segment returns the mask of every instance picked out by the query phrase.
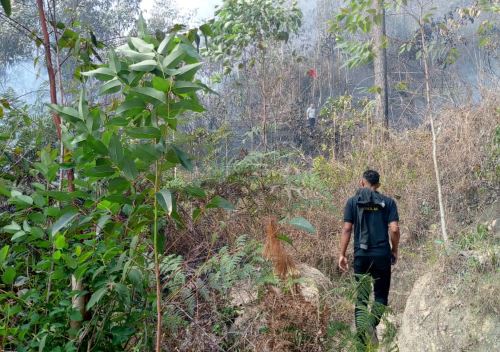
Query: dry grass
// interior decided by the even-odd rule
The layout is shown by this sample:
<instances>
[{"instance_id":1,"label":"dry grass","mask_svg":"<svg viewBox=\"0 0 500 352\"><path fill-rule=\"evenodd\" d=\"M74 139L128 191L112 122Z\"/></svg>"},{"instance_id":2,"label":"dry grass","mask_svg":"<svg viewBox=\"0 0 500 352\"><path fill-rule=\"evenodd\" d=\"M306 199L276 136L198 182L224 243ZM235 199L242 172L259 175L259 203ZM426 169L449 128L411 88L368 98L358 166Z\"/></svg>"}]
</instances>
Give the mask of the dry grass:
<instances>
[{"instance_id":1,"label":"dry grass","mask_svg":"<svg viewBox=\"0 0 500 352\"><path fill-rule=\"evenodd\" d=\"M176 233L176 237L167 251L183 254L193 266L217 251L219 247L230 242L242 233L266 243L265 254L274 262L277 273L283 277L293 269L293 263L303 262L317 268L331 278L338 291L329 295L335 309L333 316L336 321L350 322L353 309L339 292L346 281L337 268L338 248L343 208L346 201L357 189L360 176L367 167L377 169L382 175L382 192L396 199L401 221L402 236L399 264L394 268L390 302L395 313L401 312L415 280L440 256L442 248L433 241L439 240L438 210L435 179L431 155L431 136L427 126L403 132L391 132L390 137L379 144L364 136L352 141L352 149L343 160L328 160L321 158L306 161L313 169L304 171L303 165L271 165L270 171L260 170L215 184L216 193L238 205L235 212L212 211L198 223L188 224L184 230ZM500 96L489 96L480 105L442 111L437 119L438 133L438 155L443 187L447 222L452 240L457 241L463 228L471 223L483 208L499 198L498 150L494 156L492 140L500 121L498 110ZM254 342L260 349L273 351L310 350L307 343L319 339L318 331L324 332L325 324L320 316L296 296L276 296L277 292L266 295L258 307L267 314L266 333L259 333L249 328L246 339ZM286 245L288 254L281 251L282 243L275 237L278 233L275 218L300 215L311 221L318 233L312 236L287 226L280 230L293 240L293 246ZM283 180L292 177L303 181L293 183L294 190ZM262 224L267 221L267 231L262 231ZM304 338L300 343L296 339L299 335ZM276 171L280 176L268 176ZM293 327L296 322L301 322L300 327Z\"/></svg>"}]
</instances>

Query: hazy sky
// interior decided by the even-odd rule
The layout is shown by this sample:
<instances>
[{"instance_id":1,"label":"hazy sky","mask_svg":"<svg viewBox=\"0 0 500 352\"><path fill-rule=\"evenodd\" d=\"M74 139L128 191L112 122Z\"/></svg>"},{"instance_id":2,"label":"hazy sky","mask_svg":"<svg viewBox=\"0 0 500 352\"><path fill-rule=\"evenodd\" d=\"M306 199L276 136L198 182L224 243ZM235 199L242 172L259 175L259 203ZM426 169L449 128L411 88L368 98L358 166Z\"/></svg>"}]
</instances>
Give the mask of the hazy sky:
<instances>
[{"instance_id":1,"label":"hazy sky","mask_svg":"<svg viewBox=\"0 0 500 352\"><path fill-rule=\"evenodd\" d=\"M195 20L201 20L213 17L215 5L220 5L222 2L222 0L173 0L178 8L183 13L190 13L195 12ZM141 6L146 12L151 7L155 0L142 0Z\"/></svg>"}]
</instances>

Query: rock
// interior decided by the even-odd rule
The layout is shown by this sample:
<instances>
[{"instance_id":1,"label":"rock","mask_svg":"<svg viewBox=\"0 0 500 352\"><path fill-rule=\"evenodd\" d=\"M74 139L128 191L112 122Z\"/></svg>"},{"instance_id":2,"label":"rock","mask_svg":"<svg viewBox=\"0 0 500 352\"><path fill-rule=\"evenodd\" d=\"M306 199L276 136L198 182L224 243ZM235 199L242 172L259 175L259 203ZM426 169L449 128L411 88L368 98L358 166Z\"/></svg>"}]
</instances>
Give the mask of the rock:
<instances>
[{"instance_id":1,"label":"rock","mask_svg":"<svg viewBox=\"0 0 500 352\"><path fill-rule=\"evenodd\" d=\"M315 268L304 264L299 264L297 267L300 273L299 289L301 294L305 300L318 306L320 299L320 295L332 287L332 283L322 272Z\"/></svg>"},{"instance_id":2,"label":"rock","mask_svg":"<svg viewBox=\"0 0 500 352\"><path fill-rule=\"evenodd\" d=\"M231 289L229 294L229 298L231 306L235 307L239 307L248 305L256 301L258 297L258 292L257 288L254 283L250 280L242 280L244 281L237 282Z\"/></svg>"},{"instance_id":3,"label":"rock","mask_svg":"<svg viewBox=\"0 0 500 352\"><path fill-rule=\"evenodd\" d=\"M236 283L231 290L229 296L231 305L238 308L238 315L230 329L232 333L237 333L237 331L246 329L250 325L258 325L265 326L266 314L263 312L260 303L267 297L259 297L257 286L248 280ZM331 281L321 272L317 269L305 264L298 264L297 268L300 274L298 281L299 292L304 300L319 309L321 294L332 287ZM274 294L276 296L284 295L278 287L272 286L267 288L267 290L264 295Z\"/></svg>"},{"instance_id":4,"label":"rock","mask_svg":"<svg viewBox=\"0 0 500 352\"><path fill-rule=\"evenodd\" d=\"M500 317L497 309L492 309L484 302L491 302L492 307L496 305L495 296L499 296L498 285L495 286L494 281L484 280L477 281L481 286L477 288L477 295L467 289L463 284L463 280L458 273L439 273L439 268L434 268L432 272L426 274L417 280L407 301L398 338L398 344L400 352L434 351L438 352L457 351L500 351ZM455 290L445 289L454 286ZM469 273L474 276L480 273ZM443 282L443 277L448 280Z\"/></svg>"},{"instance_id":5,"label":"rock","mask_svg":"<svg viewBox=\"0 0 500 352\"><path fill-rule=\"evenodd\" d=\"M306 264L301 263L297 265L300 276L298 283L300 293L306 301L315 304L319 304L320 296L321 293L331 288L332 284L330 280L319 270ZM249 280L245 280L237 283L231 289L229 296L231 305L235 307L242 307L250 305L258 300L258 288Z\"/></svg>"},{"instance_id":6,"label":"rock","mask_svg":"<svg viewBox=\"0 0 500 352\"><path fill-rule=\"evenodd\" d=\"M500 218L498 218L494 220L487 224L488 231L493 234L494 237L500 237Z\"/></svg>"}]
</instances>

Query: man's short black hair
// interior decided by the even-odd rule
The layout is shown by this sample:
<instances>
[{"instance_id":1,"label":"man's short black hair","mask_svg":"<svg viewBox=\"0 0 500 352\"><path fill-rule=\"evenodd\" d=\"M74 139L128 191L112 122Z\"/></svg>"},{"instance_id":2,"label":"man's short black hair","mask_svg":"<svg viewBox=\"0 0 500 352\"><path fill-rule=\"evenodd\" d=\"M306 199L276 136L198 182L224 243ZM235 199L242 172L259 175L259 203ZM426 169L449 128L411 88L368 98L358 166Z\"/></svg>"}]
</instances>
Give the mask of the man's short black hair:
<instances>
[{"instance_id":1,"label":"man's short black hair","mask_svg":"<svg viewBox=\"0 0 500 352\"><path fill-rule=\"evenodd\" d=\"M380 180L380 176L378 172L374 170L368 169L363 174L363 178L370 183L370 185L374 186L378 184Z\"/></svg>"}]
</instances>

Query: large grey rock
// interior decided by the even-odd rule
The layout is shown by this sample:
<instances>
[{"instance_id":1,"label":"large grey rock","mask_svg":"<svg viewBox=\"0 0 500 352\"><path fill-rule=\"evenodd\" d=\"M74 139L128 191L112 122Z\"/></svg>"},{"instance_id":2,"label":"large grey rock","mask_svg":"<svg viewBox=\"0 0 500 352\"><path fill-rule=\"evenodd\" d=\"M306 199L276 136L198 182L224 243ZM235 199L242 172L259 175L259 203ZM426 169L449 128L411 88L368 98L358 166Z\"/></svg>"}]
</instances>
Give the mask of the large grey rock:
<instances>
[{"instance_id":1,"label":"large grey rock","mask_svg":"<svg viewBox=\"0 0 500 352\"><path fill-rule=\"evenodd\" d=\"M299 287L300 294L304 297L305 300L316 305L319 305L322 293L332 288L332 283L322 272L315 268L302 263L298 265L298 269L300 274Z\"/></svg>"},{"instance_id":2,"label":"large grey rock","mask_svg":"<svg viewBox=\"0 0 500 352\"><path fill-rule=\"evenodd\" d=\"M451 277L448 282L443 282L437 270L427 273L416 282L410 295L403 315L402 324L398 338L398 345L401 352L415 352L482 351L486 352L495 351L500 351L500 307L485 307L483 303L491 300L499 302L494 298L499 296L498 285L493 284L487 284L487 280L483 281L484 287L478 287L479 294L485 297L478 297L469 292L460 292L460 277ZM450 281L455 288L455 292L443 288L450 285Z\"/></svg>"}]
</instances>

